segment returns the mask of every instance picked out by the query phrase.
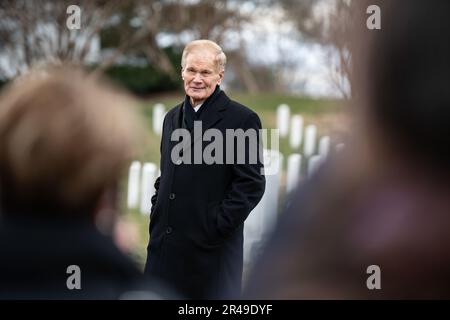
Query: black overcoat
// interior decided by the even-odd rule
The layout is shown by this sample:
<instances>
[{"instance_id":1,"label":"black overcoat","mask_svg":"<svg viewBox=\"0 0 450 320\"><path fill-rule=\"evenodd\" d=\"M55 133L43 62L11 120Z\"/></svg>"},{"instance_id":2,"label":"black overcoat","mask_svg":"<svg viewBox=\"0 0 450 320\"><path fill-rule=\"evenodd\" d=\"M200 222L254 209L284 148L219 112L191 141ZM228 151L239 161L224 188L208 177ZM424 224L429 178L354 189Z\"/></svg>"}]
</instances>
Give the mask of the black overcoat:
<instances>
[{"instance_id":1,"label":"black overcoat","mask_svg":"<svg viewBox=\"0 0 450 320\"><path fill-rule=\"evenodd\" d=\"M234 152L234 164L226 164L226 150L224 146L223 164L218 163L208 164L191 164L174 161L171 156L173 148L180 141L171 141L172 132L182 127L184 102L169 111L164 119L161 146L161 176L156 180L149 225L150 237L146 268L146 274L160 278L178 290L184 297L198 299L239 297L243 265L243 224L248 215L261 199L265 189L265 179L262 173L262 161L250 163L249 152L257 152L247 143L245 147L246 158L244 164L236 164L236 152ZM257 114L248 108L228 98L224 91L219 91L209 103L202 107L202 131L212 128L218 129L223 135L224 145L226 138L226 129L253 129L257 132L262 126ZM210 143L202 141L202 149ZM191 144L192 158L195 147ZM192 133L192 140L196 139Z\"/></svg>"}]
</instances>

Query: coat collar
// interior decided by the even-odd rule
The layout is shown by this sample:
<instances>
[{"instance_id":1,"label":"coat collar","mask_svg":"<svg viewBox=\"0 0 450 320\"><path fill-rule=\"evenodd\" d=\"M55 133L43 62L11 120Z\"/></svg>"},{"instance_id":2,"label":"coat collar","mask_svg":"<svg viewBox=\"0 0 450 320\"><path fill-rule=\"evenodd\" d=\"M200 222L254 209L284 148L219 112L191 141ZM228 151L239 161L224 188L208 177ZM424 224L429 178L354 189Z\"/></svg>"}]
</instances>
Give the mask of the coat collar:
<instances>
[{"instance_id":1,"label":"coat collar","mask_svg":"<svg viewBox=\"0 0 450 320\"><path fill-rule=\"evenodd\" d=\"M215 99L206 105L201 107L206 107L203 111L202 120L202 126L203 130L209 129L223 118L223 112L226 108L230 101L229 97L221 90L220 91ZM177 108L172 117L172 131L176 129L181 128L182 114L183 102L177 106Z\"/></svg>"}]
</instances>

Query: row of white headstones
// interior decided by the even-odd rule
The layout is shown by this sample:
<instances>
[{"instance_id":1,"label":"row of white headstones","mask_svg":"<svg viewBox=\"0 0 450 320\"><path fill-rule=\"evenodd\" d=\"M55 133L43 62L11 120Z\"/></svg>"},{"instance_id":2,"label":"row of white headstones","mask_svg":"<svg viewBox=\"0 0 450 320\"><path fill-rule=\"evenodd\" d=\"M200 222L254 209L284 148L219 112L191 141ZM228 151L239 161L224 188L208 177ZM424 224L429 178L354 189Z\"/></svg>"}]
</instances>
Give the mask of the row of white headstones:
<instances>
[{"instance_id":1,"label":"row of white headstones","mask_svg":"<svg viewBox=\"0 0 450 320\"><path fill-rule=\"evenodd\" d=\"M286 179L285 190L281 189L281 179L283 170L283 155L277 150L264 150L264 165L266 170L272 174L266 176L266 190L263 197L259 203L253 210L245 222L244 231L244 260L247 266L253 261L276 224L278 212L280 208L279 203L280 197L283 193L287 195L292 192L303 178L301 171L303 158L307 163L305 177L311 176L325 160L330 151L330 136L322 136L319 141L316 154L317 136L317 126L310 124L305 127L302 115L290 115L290 108L285 103L277 107L277 126L281 138L289 138L290 147L294 150L299 150L303 140L303 155L299 153L290 154L287 158L286 169ZM142 214L149 214L151 207L151 198L154 192L154 182L160 173L156 164L147 162L142 164L135 160L131 165L129 170L127 203L130 209L139 209ZM158 104L153 107L153 129L156 135L161 135L163 119L166 113L164 105ZM343 144L334 146L337 150L342 149Z\"/></svg>"},{"instance_id":2,"label":"row of white headstones","mask_svg":"<svg viewBox=\"0 0 450 320\"><path fill-rule=\"evenodd\" d=\"M277 117L277 127L279 130L280 137L284 138L289 135L289 142L292 149L299 149L302 143L304 122L302 115L296 115L290 116L291 114L289 106L285 104L282 104L278 106L276 113ZM303 154L307 157L314 155L316 143L317 127L311 124L305 127L305 140L303 148ZM157 103L153 108L152 123L152 127L155 134L161 135L163 122L166 112L164 104ZM330 140L328 136L321 137L319 144L319 154L325 154L329 148Z\"/></svg>"}]
</instances>

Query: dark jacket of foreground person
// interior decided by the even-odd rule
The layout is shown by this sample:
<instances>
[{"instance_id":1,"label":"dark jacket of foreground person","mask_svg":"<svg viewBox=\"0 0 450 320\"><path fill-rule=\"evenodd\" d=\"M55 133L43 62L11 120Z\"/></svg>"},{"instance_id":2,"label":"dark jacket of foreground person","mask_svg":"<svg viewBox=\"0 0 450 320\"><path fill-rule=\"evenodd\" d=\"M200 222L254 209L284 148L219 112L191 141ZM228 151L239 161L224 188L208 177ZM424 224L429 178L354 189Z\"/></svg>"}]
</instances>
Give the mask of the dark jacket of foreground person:
<instances>
[{"instance_id":1,"label":"dark jacket of foreground person","mask_svg":"<svg viewBox=\"0 0 450 320\"><path fill-rule=\"evenodd\" d=\"M175 297L157 282L147 279L135 265L133 261L118 250L111 238L100 233L91 223L71 220L49 221L28 218L11 221L3 221L0 230L0 255L2 263L0 263L0 299L159 299ZM80 273L80 289L68 289L76 285L75 272L68 267L73 265L79 267Z\"/></svg>"}]
</instances>

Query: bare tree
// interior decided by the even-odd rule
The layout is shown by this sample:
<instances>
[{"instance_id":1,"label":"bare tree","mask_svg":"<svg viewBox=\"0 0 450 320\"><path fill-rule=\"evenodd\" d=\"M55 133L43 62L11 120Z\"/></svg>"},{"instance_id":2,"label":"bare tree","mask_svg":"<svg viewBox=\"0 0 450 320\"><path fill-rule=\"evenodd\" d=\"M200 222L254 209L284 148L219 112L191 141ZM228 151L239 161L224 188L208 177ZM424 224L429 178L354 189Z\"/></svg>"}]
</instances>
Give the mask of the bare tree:
<instances>
[{"instance_id":1,"label":"bare tree","mask_svg":"<svg viewBox=\"0 0 450 320\"><path fill-rule=\"evenodd\" d=\"M179 75L177 69L172 63L166 51L158 44L158 37L162 34L176 36L190 34L192 39L199 38L210 39L225 47L226 35L232 32L239 36L245 22L251 21L252 15L243 15L239 7L243 2L232 0L201 0L188 2L181 0L131 0L127 1L115 0L60 0L56 1L46 0L0 0L0 55L7 56L9 65L2 69L0 64L0 77L8 78L24 72L34 65L54 63L86 64L96 62L93 74L100 74L123 57L144 54L150 64L176 80ZM230 66L246 90L253 92L260 90L245 53L245 41L238 39L239 47L227 52ZM117 43L107 50L96 48L100 53L99 61L90 61L90 53L95 46L99 44L101 32L112 28L116 30ZM81 28L77 30L69 30L66 25L68 16L66 8L73 3L81 8ZM179 44L180 48L184 45L185 37Z\"/></svg>"},{"instance_id":2,"label":"bare tree","mask_svg":"<svg viewBox=\"0 0 450 320\"><path fill-rule=\"evenodd\" d=\"M0 30L1 52L9 57L9 70L0 70L4 77L7 72L19 74L34 65L41 63L67 63L80 64L85 63L95 41L99 31L107 22L113 14L118 12L122 5L119 0L105 1L96 1L82 0L78 1L68 0L53 1L37 0L32 1L22 0L2 0L0 8ZM81 15L81 28L77 30L70 30L66 24L68 16L67 9L71 4L75 4L82 8Z\"/></svg>"},{"instance_id":3,"label":"bare tree","mask_svg":"<svg viewBox=\"0 0 450 320\"><path fill-rule=\"evenodd\" d=\"M177 77L176 72L167 55L162 48L160 48L157 42L157 36L161 31L161 26L163 19L167 13L164 9L164 5L170 2L151 0L135 0L128 3L131 15L126 15L122 12L118 17L119 21L117 30L119 30L119 44L111 55L101 62L95 71L97 73L102 72L113 64L118 58L131 51L141 50L146 54L151 64L172 77ZM138 27L133 27L132 20L136 21Z\"/></svg>"},{"instance_id":4,"label":"bare tree","mask_svg":"<svg viewBox=\"0 0 450 320\"><path fill-rule=\"evenodd\" d=\"M352 72L351 61L352 54L349 43L350 39L350 35L355 27L353 18L355 15L356 10L361 10L361 6L356 3L359 1L345 0L306 0L302 1L288 0L281 0L280 3L285 10L286 16L293 21L304 40L317 42L324 45L328 50L329 72L331 82L344 98L350 98L352 95L350 81Z\"/></svg>"},{"instance_id":5,"label":"bare tree","mask_svg":"<svg viewBox=\"0 0 450 320\"><path fill-rule=\"evenodd\" d=\"M238 7L244 2L239 2L227 0L219 0L215 1L207 0L201 0L197 2L189 3L185 3L185 1L180 0L176 1L172 1L171 5L164 6L163 11L163 16L167 18L162 22L162 28L178 33L188 30L191 31L195 38L215 40L221 47L226 45L225 34L232 32L237 35L241 34L244 23L251 21L251 16L242 14ZM234 50L227 52L228 62L237 77L244 86L247 91L252 92L259 91L258 83L253 74L247 58L245 55L245 44L241 39L238 40L239 46Z\"/></svg>"}]
</instances>

